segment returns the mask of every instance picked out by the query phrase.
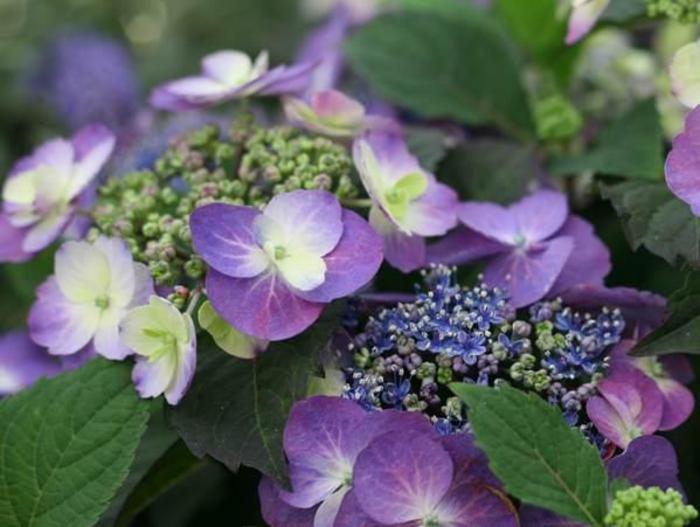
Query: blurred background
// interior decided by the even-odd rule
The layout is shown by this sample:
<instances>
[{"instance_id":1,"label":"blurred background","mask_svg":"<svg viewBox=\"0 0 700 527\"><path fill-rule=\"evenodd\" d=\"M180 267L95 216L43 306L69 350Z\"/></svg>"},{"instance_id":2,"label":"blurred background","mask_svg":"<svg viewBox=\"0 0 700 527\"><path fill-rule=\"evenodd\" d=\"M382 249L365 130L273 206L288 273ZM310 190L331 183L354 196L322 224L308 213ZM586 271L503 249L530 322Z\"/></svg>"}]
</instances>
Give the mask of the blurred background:
<instances>
[{"instance_id":1,"label":"blurred background","mask_svg":"<svg viewBox=\"0 0 700 527\"><path fill-rule=\"evenodd\" d=\"M100 120L121 131L146 126L152 117L144 108L150 89L158 83L198 70L199 59L208 52L229 47L255 54L264 48L270 51L272 64L291 60L307 31L321 19L331 0L0 0L0 172L5 174L14 160L48 137L67 133L90 121ZM237 476L211 462L153 504L133 524L141 526L241 526L264 525L258 513L256 493L257 473L243 469ZM613 253L613 270L608 285L623 285L647 289L667 295L684 284L684 273L643 250L633 254L626 241L617 218L607 202L598 202L581 212L593 222ZM52 254L46 254L28 265L0 265L0 331L22 326L36 286L52 267ZM693 503L700 504L700 411L671 436L679 451L683 480ZM700 383L695 382L693 389L700 398Z\"/></svg>"}]
</instances>

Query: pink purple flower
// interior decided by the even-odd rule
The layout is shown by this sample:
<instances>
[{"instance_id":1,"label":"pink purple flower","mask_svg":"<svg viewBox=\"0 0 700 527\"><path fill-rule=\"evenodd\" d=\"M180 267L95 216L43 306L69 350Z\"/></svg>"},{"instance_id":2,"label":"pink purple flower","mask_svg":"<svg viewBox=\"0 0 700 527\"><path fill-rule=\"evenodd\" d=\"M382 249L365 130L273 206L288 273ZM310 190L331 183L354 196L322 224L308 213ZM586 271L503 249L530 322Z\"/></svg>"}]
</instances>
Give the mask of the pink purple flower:
<instances>
[{"instance_id":1,"label":"pink purple flower","mask_svg":"<svg viewBox=\"0 0 700 527\"><path fill-rule=\"evenodd\" d=\"M34 343L25 331L14 331L0 336L0 397L15 393L30 386L38 379L44 377L51 377L63 371L63 366L59 358L48 354L45 350Z\"/></svg>"},{"instance_id":2,"label":"pink purple flower","mask_svg":"<svg viewBox=\"0 0 700 527\"><path fill-rule=\"evenodd\" d=\"M370 223L383 238L385 257L390 264L405 272L412 271L426 264L426 237L441 236L456 225L458 198L454 190L438 182L433 175L421 168L416 158L410 154L402 137L396 134L373 132L359 138L354 142L353 153L354 161L363 183L372 201L372 207L369 215Z\"/></svg>"},{"instance_id":3,"label":"pink purple flower","mask_svg":"<svg viewBox=\"0 0 700 527\"><path fill-rule=\"evenodd\" d=\"M102 125L92 125L82 129L70 139L54 139L37 148L31 155L18 161L12 169L3 187L3 206L0 218L0 240L4 242L0 252L0 261L18 262L27 260L56 240L67 227L74 215L77 202L98 174L112 153L115 143L114 135Z\"/></svg>"},{"instance_id":4,"label":"pink purple flower","mask_svg":"<svg viewBox=\"0 0 700 527\"><path fill-rule=\"evenodd\" d=\"M696 108L687 115L685 123L685 130L673 140L672 148L666 159L665 170L666 183L672 192L680 199L688 204L696 216L700 215L700 108Z\"/></svg>"},{"instance_id":5,"label":"pink purple flower","mask_svg":"<svg viewBox=\"0 0 700 527\"><path fill-rule=\"evenodd\" d=\"M302 63L289 66L279 66L269 70L268 52L262 52L254 61L243 52L231 50L224 50L206 56L202 61L202 71L200 75L187 77L166 83L155 89L151 97L151 104L156 108L172 111L184 111L205 108L225 101L257 95L276 95L298 93L305 90L316 63Z\"/></svg>"},{"instance_id":6,"label":"pink purple flower","mask_svg":"<svg viewBox=\"0 0 700 527\"><path fill-rule=\"evenodd\" d=\"M37 289L37 300L31 309L28 322L31 339L38 344L47 348L50 353L56 355L74 355L90 344L97 353L109 359L120 360L129 354L129 350L119 341L119 324L128 310L135 306L145 304L153 293L153 284L147 267L139 263L135 263L127 246L122 240L100 237L94 243L73 241L65 243L57 252L55 258L55 273Z\"/></svg>"},{"instance_id":7,"label":"pink purple flower","mask_svg":"<svg viewBox=\"0 0 700 527\"><path fill-rule=\"evenodd\" d=\"M617 345L611 353L613 371L619 367L632 367L642 372L655 383L662 396L663 408L659 430L672 430L685 422L692 413L695 404L694 395L679 379L687 380L688 376L692 379L692 367L687 357L680 355L672 355L664 357L635 357L629 354L636 342L632 340L626 340Z\"/></svg>"},{"instance_id":8,"label":"pink purple flower","mask_svg":"<svg viewBox=\"0 0 700 527\"><path fill-rule=\"evenodd\" d=\"M612 458L606 464L609 479L611 483L617 480L624 480L633 485L639 485L646 488L656 486L664 490L671 488L683 493L683 489L678 478L678 460L674 449L669 441L659 436L643 436L632 441L623 453ZM524 504L520 509L521 527L585 527L585 525L559 516L546 510Z\"/></svg>"},{"instance_id":9,"label":"pink purple flower","mask_svg":"<svg viewBox=\"0 0 700 527\"><path fill-rule=\"evenodd\" d=\"M285 112L288 120L296 126L321 134L333 137L355 137L369 130L380 130L392 132L400 131L399 125L389 118L377 115L368 115L364 106L356 100L336 90L326 90L313 93L305 99L297 97L285 97L283 101Z\"/></svg>"},{"instance_id":10,"label":"pink purple flower","mask_svg":"<svg viewBox=\"0 0 700 527\"><path fill-rule=\"evenodd\" d=\"M637 368L626 366L619 366L613 369L612 373L597 384L598 395L589 399L586 406L587 414L598 431L620 448L626 448L630 442L638 437L652 434L659 430L663 419L664 407L663 397L655 382Z\"/></svg>"},{"instance_id":11,"label":"pink purple flower","mask_svg":"<svg viewBox=\"0 0 700 527\"><path fill-rule=\"evenodd\" d=\"M572 0L573 9L569 19L568 30L566 41L567 44L574 44L591 31L593 27L605 10L610 2L610 0Z\"/></svg>"},{"instance_id":12,"label":"pink purple flower","mask_svg":"<svg viewBox=\"0 0 700 527\"><path fill-rule=\"evenodd\" d=\"M465 227L450 234L430 248L428 254L429 261L451 264L461 264L483 259L488 261L483 275L487 284L505 289L509 292L511 302L516 308L528 305L546 297L555 296L578 284L602 285L603 279L610 269L609 251L595 235L590 224L581 218L570 214L564 194L549 190L540 190L507 207L485 202L466 202L459 207L458 216Z\"/></svg>"},{"instance_id":13,"label":"pink purple flower","mask_svg":"<svg viewBox=\"0 0 700 527\"><path fill-rule=\"evenodd\" d=\"M484 525L517 526L517 519L497 480L489 471L484 454L475 447L468 435L440 438L427 419L416 413L394 411L366 412L353 402L333 397L314 397L296 404L285 427L284 446L289 463L292 492L282 490L269 480L262 480L260 494L264 518L273 527L336 527L396 525L432 518L441 525L468 526Z\"/></svg>"},{"instance_id":14,"label":"pink purple flower","mask_svg":"<svg viewBox=\"0 0 700 527\"><path fill-rule=\"evenodd\" d=\"M353 212L343 209L333 194L318 190L301 190L278 195L272 199L262 211L255 208L216 203L199 208L193 214L190 221L194 247L210 267L206 279L207 293L214 308L225 320L243 333L265 340L282 340L300 333L317 319L326 303L354 292L368 283L376 273L382 261L381 241L366 221Z\"/></svg>"}]
</instances>

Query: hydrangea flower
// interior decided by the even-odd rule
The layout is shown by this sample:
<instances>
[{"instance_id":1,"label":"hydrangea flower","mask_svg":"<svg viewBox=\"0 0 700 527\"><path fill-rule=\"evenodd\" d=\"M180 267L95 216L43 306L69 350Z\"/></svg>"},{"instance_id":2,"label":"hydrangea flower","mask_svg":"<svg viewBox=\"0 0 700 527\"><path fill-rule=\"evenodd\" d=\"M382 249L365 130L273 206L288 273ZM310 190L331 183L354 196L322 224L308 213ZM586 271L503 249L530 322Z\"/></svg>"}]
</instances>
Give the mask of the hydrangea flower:
<instances>
[{"instance_id":1,"label":"hydrangea flower","mask_svg":"<svg viewBox=\"0 0 700 527\"><path fill-rule=\"evenodd\" d=\"M139 394L144 398L156 397L163 394L170 405L176 405L181 400L191 383L196 367L196 331L190 315L181 313L173 304L162 298L152 295L147 305L134 308L126 314L121 324L121 342L136 355L136 363L133 371L132 378Z\"/></svg>"},{"instance_id":2,"label":"hydrangea flower","mask_svg":"<svg viewBox=\"0 0 700 527\"><path fill-rule=\"evenodd\" d=\"M36 345L29 337L25 331L18 330L0 336L0 397L12 394L30 386L38 379L44 377L51 377L59 373L64 369L60 359L46 353L46 350Z\"/></svg>"},{"instance_id":3,"label":"hydrangea flower","mask_svg":"<svg viewBox=\"0 0 700 527\"><path fill-rule=\"evenodd\" d=\"M576 216L570 216L566 199L563 194L549 190L540 190L507 207L485 202L466 202L457 209L459 218L466 228L456 230L430 248L429 261L451 264L462 264L481 259L488 259L483 278L487 284L507 289L513 306L521 307L535 302L545 297L553 297L578 284L601 285L610 268L609 251L595 235L590 224Z\"/></svg>"},{"instance_id":4,"label":"hydrangea flower","mask_svg":"<svg viewBox=\"0 0 700 527\"><path fill-rule=\"evenodd\" d=\"M700 109L696 108L688 114L686 118L684 131L673 140L672 148L666 159L665 170L666 183L672 192L680 199L688 204L696 216L700 216Z\"/></svg>"},{"instance_id":5,"label":"hydrangea flower","mask_svg":"<svg viewBox=\"0 0 700 527\"><path fill-rule=\"evenodd\" d=\"M678 478L678 460L674 449L669 441L659 436L644 436L633 440L623 453L612 458L606 464L609 481L624 480L633 485L638 485L644 487L658 487L662 489L673 489L683 494L683 489ZM520 511L521 527L586 527L585 525L559 516L546 510L522 504Z\"/></svg>"},{"instance_id":6,"label":"hydrangea flower","mask_svg":"<svg viewBox=\"0 0 700 527\"><path fill-rule=\"evenodd\" d=\"M692 374L692 366L686 357L681 355L674 355L663 357L635 357L629 354L636 342L632 340L626 340L617 345L611 354L613 370L618 367L632 367L641 371L655 383L663 399L663 407L661 423L659 425L659 430L672 430L685 422L692 413L695 403L694 395L684 384L674 377L674 373L682 378Z\"/></svg>"},{"instance_id":7,"label":"hydrangea flower","mask_svg":"<svg viewBox=\"0 0 700 527\"><path fill-rule=\"evenodd\" d=\"M269 70L268 52L262 51L254 61L243 52L231 50L223 50L204 57L202 61L202 75L187 77L166 83L155 89L151 97L151 104L156 108L172 111L184 111L205 108L229 100L248 97L254 95L276 95L300 92L307 86L310 74L316 65L312 63L297 64L290 66L279 66Z\"/></svg>"},{"instance_id":8,"label":"hydrangea flower","mask_svg":"<svg viewBox=\"0 0 700 527\"><path fill-rule=\"evenodd\" d=\"M362 181L372 201L369 217L370 223L382 237L384 244L384 253L388 262L405 273L414 270L426 264L426 246L425 237L441 236L457 224L457 193L448 186L437 182L434 176L421 168L416 158L410 154L403 139L397 134L373 132L358 138L353 145L353 158Z\"/></svg>"},{"instance_id":9,"label":"hydrangea flower","mask_svg":"<svg viewBox=\"0 0 700 527\"><path fill-rule=\"evenodd\" d=\"M354 292L368 282L376 273L382 261L381 241L366 221L353 212L342 209L337 199L329 192L318 190L300 190L275 196L263 209L216 203L196 209L190 220L194 247L210 267L206 279L207 293L214 308L229 323L244 333L264 340L282 340L300 333L317 319L326 303Z\"/></svg>"},{"instance_id":10,"label":"hydrangea flower","mask_svg":"<svg viewBox=\"0 0 700 527\"><path fill-rule=\"evenodd\" d=\"M367 115L365 107L359 102L336 90L326 90L313 93L308 97L308 102L303 99L295 97L285 97L283 101L286 116L294 125L317 133L333 137L355 137L371 129L398 132L399 128L395 122L387 118L380 116Z\"/></svg>"},{"instance_id":11,"label":"hydrangea flower","mask_svg":"<svg viewBox=\"0 0 700 527\"><path fill-rule=\"evenodd\" d=\"M302 0L302 8L307 15L311 17L320 17L339 10L346 12L353 24L361 24L368 21L379 13L383 3L387 3L387 0Z\"/></svg>"},{"instance_id":12,"label":"hydrangea flower","mask_svg":"<svg viewBox=\"0 0 700 527\"><path fill-rule=\"evenodd\" d=\"M118 42L97 34L80 32L61 35L49 43L43 51L31 81L32 92L44 99L61 120L74 130L95 122L103 123L116 131L130 124L140 105L139 83L132 58L126 48Z\"/></svg>"},{"instance_id":13,"label":"hydrangea flower","mask_svg":"<svg viewBox=\"0 0 700 527\"><path fill-rule=\"evenodd\" d=\"M92 125L82 129L70 139L54 139L37 148L31 155L18 161L12 169L5 182L3 189L3 205L0 217L0 241L4 242L0 252L0 261L25 261L57 239L73 218L77 201L97 175L112 153L115 143L115 136L103 125Z\"/></svg>"},{"instance_id":14,"label":"hydrangea flower","mask_svg":"<svg viewBox=\"0 0 700 527\"><path fill-rule=\"evenodd\" d=\"M55 273L37 289L37 300L30 310L28 322L31 338L38 344L48 348L49 353L56 355L75 355L91 343L97 353L109 359L121 360L130 352L118 339L119 323L130 308L146 303L153 292L152 281L147 267L134 261L126 244L120 239L100 237L94 243L73 241L65 243L57 252L55 258Z\"/></svg>"},{"instance_id":15,"label":"hydrangea flower","mask_svg":"<svg viewBox=\"0 0 700 527\"><path fill-rule=\"evenodd\" d=\"M617 366L610 375L599 382L596 387L599 394L589 399L586 408L588 416L598 431L618 447L625 448L636 438L645 435L650 435L660 429L664 411L664 402L662 394L654 381L637 368Z\"/></svg>"},{"instance_id":16,"label":"hydrangea flower","mask_svg":"<svg viewBox=\"0 0 700 527\"><path fill-rule=\"evenodd\" d=\"M672 60L669 71L671 79L673 93L682 104L691 109L695 108L700 102L700 43L696 42L692 42L683 46L676 51Z\"/></svg>"},{"instance_id":17,"label":"hydrangea flower","mask_svg":"<svg viewBox=\"0 0 700 527\"><path fill-rule=\"evenodd\" d=\"M488 469L488 462L484 454L474 446L472 438L468 435L457 435L438 438L412 431L402 431L401 433L389 432L377 437L360 453L355 464L352 487L339 511L335 527L426 526L481 527L487 525L497 527L519 527L517 514L498 481Z\"/></svg>"},{"instance_id":18,"label":"hydrangea flower","mask_svg":"<svg viewBox=\"0 0 700 527\"><path fill-rule=\"evenodd\" d=\"M263 482L261 486L261 497L264 519L274 527L288 527L289 524L280 522L281 517L291 515L289 508L306 510L312 509L309 522L298 524L319 527L332 527L339 509L352 485L354 465L359 454L374 438L388 432L400 434L413 432L419 434L435 434L428 422L420 415L394 411L368 413L352 402L335 397L315 396L295 404L289 415L283 437L285 453L289 462L289 474L293 491L289 492Z\"/></svg>"},{"instance_id":19,"label":"hydrangea flower","mask_svg":"<svg viewBox=\"0 0 700 527\"><path fill-rule=\"evenodd\" d=\"M570 45L575 43L588 33L589 33L610 2L610 0L572 0L573 9L569 19L567 36L566 37L566 43Z\"/></svg>"}]
</instances>

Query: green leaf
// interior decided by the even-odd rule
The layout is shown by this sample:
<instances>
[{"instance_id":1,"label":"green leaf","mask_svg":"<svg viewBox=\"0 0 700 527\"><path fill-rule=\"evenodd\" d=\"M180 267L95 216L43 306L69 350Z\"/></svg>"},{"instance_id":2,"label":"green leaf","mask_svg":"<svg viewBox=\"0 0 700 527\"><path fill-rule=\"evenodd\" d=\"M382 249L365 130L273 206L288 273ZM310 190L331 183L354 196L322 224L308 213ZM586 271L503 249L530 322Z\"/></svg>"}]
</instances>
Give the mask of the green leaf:
<instances>
[{"instance_id":1,"label":"green leaf","mask_svg":"<svg viewBox=\"0 0 700 527\"><path fill-rule=\"evenodd\" d=\"M660 327L645 337L633 350L633 354L640 356L661 355L675 353L681 353L700 354L700 276L696 273L690 273L684 287L673 294L669 299L668 308L671 314L667 321Z\"/></svg>"},{"instance_id":2,"label":"green leaf","mask_svg":"<svg viewBox=\"0 0 700 527\"><path fill-rule=\"evenodd\" d=\"M523 501L595 527L602 527L606 512L607 474L596 448L586 440L579 430L568 426L560 411L535 394L528 394L510 387L496 389L479 385L453 384L449 388L469 406L469 420L478 444L488 456L492 470L504 484L508 492Z\"/></svg>"},{"instance_id":3,"label":"green leaf","mask_svg":"<svg viewBox=\"0 0 700 527\"><path fill-rule=\"evenodd\" d=\"M336 326L342 308L338 305L327 308L321 320L305 333L291 340L271 344L268 350L251 360L236 359L208 346L200 346L197 371L194 382L181 404L169 410L170 421L196 456L210 455L235 471L242 464L252 467L282 482L286 482L286 465L282 449L282 434L288 413L293 404L306 396L310 377L318 371L320 355Z\"/></svg>"},{"instance_id":4,"label":"green leaf","mask_svg":"<svg viewBox=\"0 0 700 527\"><path fill-rule=\"evenodd\" d=\"M594 148L581 156L558 158L550 169L557 174L564 174L579 171L589 170L604 175L608 175L655 180L660 179L663 172L663 138L659 115L653 100L647 100L639 103L611 124L597 136Z\"/></svg>"},{"instance_id":5,"label":"green leaf","mask_svg":"<svg viewBox=\"0 0 700 527\"><path fill-rule=\"evenodd\" d=\"M596 136L595 146L589 151L579 156L563 157L554 160L550 168L553 174L563 175L585 171L592 171L600 175L617 176L650 180L660 180L663 174L663 134L657 109L654 100L647 100L639 103Z\"/></svg>"},{"instance_id":6,"label":"green leaf","mask_svg":"<svg viewBox=\"0 0 700 527\"><path fill-rule=\"evenodd\" d=\"M410 126L406 128L406 139L407 145L411 153L418 158L420 165L424 168L433 172L444 158L448 150L454 146L455 141L452 136L440 130L435 128L416 126Z\"/></svg>"},{"instance_id":7,"label":"green leaf","mask_svg":"<svg viewBox=\"0 0 700 527\"><path fill-rule=\"evenodd\" d=\"M434 118L449 118L469 124L490 124L519 139L529 142L534 134L533 125L526 95L520 80L518 65L512 53L509 41L499 26L484 13L466 4L456 7L455 2L437 2L438 6L445 4L452 6L435 12L425 7L379 17L358 31L347 44L347 53L353 67L384 98L424 116Z\"/></svg>"},{"instance_id":8,"label":"green leaf","mask_svg":"<svg viewBox=\"0 0 700 527\"><path fill-rule=\"evenodd\" d=\"M108 509L100 518L99 526L110 526L114 524L130 495L162 455L179 439L165 419L164 410L164 402L161 397L150 402L150 416L146 430L136 451L134 461L130 468L128 476L115 496L112 500Z\"/></svg>"},{"instance_id":9,"label":"green leaf","mask_svg":"<svg viewBox=\"0 0 700 527\"><path fill-rule=\"evenodd\" d=\"M662 182L630 181L614 185L601 185L601 194L604 199L610 200L622 222L625 233L631 246L636 249L642 246L674 265L683 260L693 267L700 267L700 219L692 214L689 206L675 197Z\"/></svg>"},{"instance_id":10,"label":"green leaf","mask_svg":"<svg viewBox=\"0 0 700 527\"><path fill-rule=\"evenodd\" d=\"M138 484L129 495L121 510L114 527L128 527L139 513L185 478L206 465L206 461L193 456L183 441L176 441L155 463L144 478L140 480Z\"/></svg>"},{"instance_id":11,"label":"green leaf","mask_svg":"<svg viewBox=\"0 0 700 527\"><path fill-rule=\"evenodd\" d=\"M519 199L527 193L529 185L537 178L539 168L534 157L532 149L501 140L481 139L463 144L451 152L442 164L439 174L441 180L454 188L463 200L472 200L491 201L502 204L509 204Z\"/></svg>"},{"instance_id":12,"label":"green leaf","mask_svg":"<svg viewBox=\"0 0 700 527\"><path fill-rule=\"evenodd\" d=\"M495 0L493 7L496 14L504 23L512 36L540 66L556 73L557 78L565 85L570 75L581 48L577 46L566 45L565 41L568 20L566 16L562 16L560 0L529 0L525 2L521 0Z\"/></svg>"},{"instance_id":13,"label":"green leaf","mask_svg":"<svg viewBox=\"0 0 700 527\"><path fill-rule=\"evenodd\" d=\"M94 525L126 477L148 418L148 404L138 398L131 381L130 364L95 359L77 371L39 382L29 390L0 402L0 524L4 527L88 527Z\"/></svg>"}]
</instances>

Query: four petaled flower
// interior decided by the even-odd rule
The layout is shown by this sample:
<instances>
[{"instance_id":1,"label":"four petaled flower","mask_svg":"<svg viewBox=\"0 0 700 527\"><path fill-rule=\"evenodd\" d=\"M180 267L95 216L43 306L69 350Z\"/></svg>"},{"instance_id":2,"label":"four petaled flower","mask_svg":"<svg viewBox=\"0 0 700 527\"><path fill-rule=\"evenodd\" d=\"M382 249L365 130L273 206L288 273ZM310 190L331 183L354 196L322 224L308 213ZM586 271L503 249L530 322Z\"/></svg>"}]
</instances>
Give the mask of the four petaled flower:
<instances>
[{"instance_id":1,"label":"four petaled flower","mask_svg":"<svg viewBox=\"0 0 700 527\"><path fill-rule=\"evenodd\" d=\"M457 224L457 193L449 187L436 181L434 176L421 168L416 158L410 154L402 138L396 134L372 132L356 140L353 149L353 157L361 179L373 203L369 216L370 223L383 238L385 256L388 262L406 273L426 265L426 245L424 237L443 235Z\"/></svg>"},{"instance_id":2,"label":"four petaled flower","mask_svg":"<svg viewBox=\"0 0 700 527\"><path fill-rule=\"evenodd\" d=\"M113 151L116 137L103 125L91 125L80 130L70 139L54 139L37 148L30 156L21 159L12 169L3 187L3 209L0 218L0 261L25 261L55 241L67 227L75 212L77 200L95 178Z\"/></svg>"},{"instance_id":3,"label":"four petaled flower","mask_svg":"<svg viewBox=\"0 0 700 527\"><path fill-rule=\"evenodd\" d=\"M59 249L55 257L55 274L42 284L37 291L38 299L31 309L28 322L31 338L38 344L48 348L49 353L57 355L73 355L92 342L95 351L106 358L118 360L127 356L129 351L119 340L119 323L130 308L146 303L153 292L153 284L147 267L134 261L126 243L121 240L100 237L94 243L69 241Z\"/></svg>"},{"instance_id":4,"label":"four petaled flower","mask_svg":"<svg viewBox=\"0 0 700 527\"><path fill-rule=\"evenodd\" d=\"M221 316L240 331L261 339L282 340L300 333L317 319L326 303L354 292L366 284L376 273L382 261L381 241L367 222L353 212L342 209L336 198L329 192L315 190L290 192L274 197L263 210L220 203L210 204L196 210L190 219L194 247L210 267L206 280L207 292L212 305Z\"/></svg>"},{"instance_id":5,"label":"four petaled flower","mask_svg":"<svg viewBox=\"0 0 700 527\"><path fill-rule=\"evenodd\" d=\"M305 90L315 63L303 63L269 69L267 52L263 51L254 61L243 52L231 50L224 50L206 56L202 61L202 75L192 76L169 82L156 88L151 97L151 104L157 108L172 111L184 111L205 108L225 101L248 97L254 95L275 95L295 93Z\"/></svg>"}]
</instances>

